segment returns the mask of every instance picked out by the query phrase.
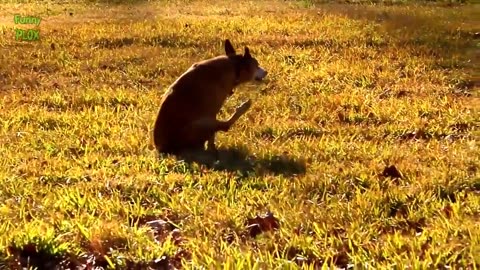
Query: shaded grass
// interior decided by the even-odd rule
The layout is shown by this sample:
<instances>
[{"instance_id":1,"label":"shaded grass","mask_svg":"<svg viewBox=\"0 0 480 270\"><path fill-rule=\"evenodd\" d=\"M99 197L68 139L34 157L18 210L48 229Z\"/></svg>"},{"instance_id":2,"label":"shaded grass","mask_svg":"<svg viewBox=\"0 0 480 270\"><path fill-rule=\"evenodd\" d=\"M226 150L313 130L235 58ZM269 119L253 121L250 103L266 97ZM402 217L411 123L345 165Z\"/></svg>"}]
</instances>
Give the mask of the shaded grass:
<instances>
[{"instance_id":1,"label":"shaded grass","mask_svg":"<svg viewBox=\"0 0 480 270\"><path fill-rule=\"evenodd\" d=\"M0 190L0 249L6 265L13 258L48 268L61 262L70 266L85 264L132 269L139 266L164 267L169 264L186 268L202 265L240 269L329 265L362 267L367 263L375 268L401 267L426 268L448 266L456 268L478 266L480 165L479 160L478 59L476 55L478 6L460 6L450 9L438 6L300 5L293 1L223 2L211 3L192 1L175 3L159 2L109 6L77 4L48 4L2 5L0 40ZM152 147L150 134L160 97L167 86L193 62L222 53L222 40L229 37L238 49L247 44L270 76L264 83L244 85L230 99L219 117L226 118L246 97L255 100L250 112L229 133L219 134L220 161L202 155L190 157L157 156ZM13 41L11 16L15 12L43 15L40 42L22 43ZM253 216L270 210L280 222L277 230L252 232L246 225ZM160 229L147 224L160 219L175 225Z\"/></svg>"}]
</instances>

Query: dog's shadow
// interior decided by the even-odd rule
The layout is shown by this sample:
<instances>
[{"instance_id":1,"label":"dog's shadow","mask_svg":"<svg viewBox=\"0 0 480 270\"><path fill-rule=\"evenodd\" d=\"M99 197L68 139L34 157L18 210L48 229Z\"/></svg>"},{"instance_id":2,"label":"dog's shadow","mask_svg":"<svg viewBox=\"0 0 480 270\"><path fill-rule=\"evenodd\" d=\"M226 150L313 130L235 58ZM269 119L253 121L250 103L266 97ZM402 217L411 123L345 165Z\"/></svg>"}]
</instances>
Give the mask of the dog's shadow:
<instances>
[{"instance_id":1,"label":"dog's shadow","mask_svg":"<svg viewBox=\"0 0 480 270\"><path fill-rule=\"evenodd\" d=\"M300 159L294 159L285 155L277 155L267 156L260 158L250 155L248 149L244 147L219 148L216 154L205 150L187 151L181 154L176 155L175 158L191 165L195 164L202 165L211 170L218 171L238 172L245 176L251 175L251 174L259 176L270 174L275 175L292 176L305 174L306 170L306 165L304 161Z\"/></svg>"}]
</instances>

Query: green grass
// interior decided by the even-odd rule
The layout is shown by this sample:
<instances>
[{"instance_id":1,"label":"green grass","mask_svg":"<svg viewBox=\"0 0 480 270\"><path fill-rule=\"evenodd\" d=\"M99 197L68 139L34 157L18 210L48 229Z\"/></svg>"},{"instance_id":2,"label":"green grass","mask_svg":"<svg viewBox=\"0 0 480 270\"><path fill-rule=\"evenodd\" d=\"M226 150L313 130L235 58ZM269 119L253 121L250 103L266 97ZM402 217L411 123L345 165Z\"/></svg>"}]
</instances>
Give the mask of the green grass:
<instances>
[{"instance_id":1,"label":"green grass","mask_svg":"<svg viewBox=\"0 0 480 270\"><path fill-rule=\"evenodd\" d=\"M432 269L447 266L474 269L480 267L480 148L479 56L480 7L472 5L353 5L333 3L315 5L314 1L137 1L132 5L107 5L102 2L73 4L57 3L0 4L0 252L4 265L12 266L14 259L48 270L57 262L133 268L135 264L150 264L158 269L168 264L184 268L272 269L317 268L323 266ZM156 155L150 136L162 93L191 63L223 53L223 39L229 38L239 50L246 44L269 73L267 81L241 86L226 104L219 118L227 118L244 99L253 99L252 109L227 133L217 135L217 145L222 149L220 161L209 166ZM39 42L20 42L13 39L13 15L17 13L42 17ZM146 222L160 218L173 224L152 230ZM253 219L270 211L274 216Z\"/></svg>"}]
</instances>

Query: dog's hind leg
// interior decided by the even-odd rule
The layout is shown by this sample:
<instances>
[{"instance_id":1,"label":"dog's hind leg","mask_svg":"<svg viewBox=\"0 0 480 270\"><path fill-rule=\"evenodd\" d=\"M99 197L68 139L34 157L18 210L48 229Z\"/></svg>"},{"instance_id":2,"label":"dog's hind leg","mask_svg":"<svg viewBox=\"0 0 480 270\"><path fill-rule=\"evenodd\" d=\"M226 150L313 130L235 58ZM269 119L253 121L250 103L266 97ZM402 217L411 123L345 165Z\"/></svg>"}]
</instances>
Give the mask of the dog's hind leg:
<instances>
[{"instance_id":1,"label":"dog's hind leg","mask_svg":"<svg viewBox=\"0 0 480 270\"><path fill-rule=\"evenodd\" d=\"M197 120L189 125L186 130L186 137L188 137L192 147L198 148L199 147L203 147L204 143L208 142L207 146L209 150L216 151L215 142L215 134L220 131L227 132L236 121L243 115L247 112L251 105L251 100L248 100L238 107L233 115L229 119L225 121L221 121L214 118L202 118Z\"/></svg>"},{"instance_id":2,"label":"dog's hind leg","mask_svg":"<svg viewBox=\"0 0 480 270\"><path fill-rule=\"evenodd\" d=\"M223 131L228 131L233 124L244 114L247 112L251 105L251 100L248 100L238 107L237 108L234 114L225 122L226 124L226 129L222 130ZM216 132L215 132L208 138L207 143L207 149L216 152L215 139Z\"/></svg>"},{"instance_id":3,"label":"dog's hind leg","mask_svg":"<svg viewBox=\"0 0 480 270\"><path fill-rule=\"evenodd\" d=\"M252 103L250 99L248 100L240 105L241 106L237 107L235 112L227 121L230 125L230 126L234 124L240 117L246 113L251 106Z\"/></svg>"}]
</instances>

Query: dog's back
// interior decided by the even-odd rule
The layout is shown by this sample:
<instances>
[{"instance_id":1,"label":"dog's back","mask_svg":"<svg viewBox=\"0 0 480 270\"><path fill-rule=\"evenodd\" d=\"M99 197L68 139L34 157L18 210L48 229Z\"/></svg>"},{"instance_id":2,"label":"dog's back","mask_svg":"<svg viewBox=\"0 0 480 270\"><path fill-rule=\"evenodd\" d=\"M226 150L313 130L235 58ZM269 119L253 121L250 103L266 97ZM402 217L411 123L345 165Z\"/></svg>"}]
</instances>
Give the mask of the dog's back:
<instances>
[{"instance_id":1,"label":"dog's back","mask_svg":"<svg viewBox=\"0 0 480 270\"><path fill-rule=\"evenodd\" d=\"M187 109L200 116L213 116L217 114L231 91L235 85L235 66L231 59L225 56L219 56L214 58L202 61L194 64L172 84L171 88L170 99L174 100L178 99L180 103L190 104L194 106Z\"/></svg>"}]
</instances>

